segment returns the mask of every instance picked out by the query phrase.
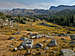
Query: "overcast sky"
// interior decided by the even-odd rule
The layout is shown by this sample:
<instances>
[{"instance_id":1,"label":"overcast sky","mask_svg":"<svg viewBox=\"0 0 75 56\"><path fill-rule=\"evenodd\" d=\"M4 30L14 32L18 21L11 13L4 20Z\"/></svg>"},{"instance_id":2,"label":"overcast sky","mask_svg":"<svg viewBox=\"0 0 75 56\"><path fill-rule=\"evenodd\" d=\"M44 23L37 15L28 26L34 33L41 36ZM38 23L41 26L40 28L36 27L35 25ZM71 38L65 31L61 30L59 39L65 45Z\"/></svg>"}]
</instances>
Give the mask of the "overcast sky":
<instances>
[{"instance_id":1,"label":"overcast sky","mask_svg":"<svg viewBox=\"0 0 75 56\"><path fill-rule=\"evenodd\" d=\"M56 5L54 6L61 5L75 5L75 0L0 0L0 8L21 8L34 9L47 9L51 6L53 6Z\"/></svg>"}]
</instances>

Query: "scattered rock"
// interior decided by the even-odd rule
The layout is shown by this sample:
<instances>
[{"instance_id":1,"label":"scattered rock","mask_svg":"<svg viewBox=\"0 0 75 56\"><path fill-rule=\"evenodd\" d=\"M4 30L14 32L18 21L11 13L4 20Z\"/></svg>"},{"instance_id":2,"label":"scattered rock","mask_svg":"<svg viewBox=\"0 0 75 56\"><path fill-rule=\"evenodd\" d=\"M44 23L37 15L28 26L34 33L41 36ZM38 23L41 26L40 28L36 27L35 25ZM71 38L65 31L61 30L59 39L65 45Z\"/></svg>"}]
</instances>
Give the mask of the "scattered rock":
<instances>
[{"instance_id":1,"label":"scattered rock","mask_svg":"<svg viewBox=\"0 0 75 56\"><path fill-rule=\"evenodd\" d=\"M14 47L13 51L17 51L19 49L15 48Z\"/></svg>"},{"instance_id":2,"label":"scattered rock","mask_svg":"<svg viewBox=\"0 0 75 56\"><path fill-rule=\"evenodd\" d=\"M12 37L8 38L8 40L12 40L17 39L15 37Z\"/></svg>"},{"instance_id":3,"label":"scattered rock","mask_svg":"<svg viewBox=\"0 0 75 56\"><path fill-rule=\"evenodd\" d=\"M41 43L37 43L35 46L35 48L42 48L43 46L43 44Z\"/></svg>"},{"instance_id":4,"label":"scattered rock","mask_svg":"<svg viewBox=\"0 0 75 56\"><path fill-rule=\"evenodd\" d=\"M68 49L62 49L61 51L61 55L66 56L75 56L75 54L72 50Z\"/></svg>"},{"instance_id":5,"label":"scattered rock","mask_svg":"<svg viewBox=\"0 0 75 56\"><path fill-rule=\"evenodd\" d=\"M57 46L57 44L56 40L51 40L49 44L46 46L50 47Z\"/></svg>"}]
</instances>

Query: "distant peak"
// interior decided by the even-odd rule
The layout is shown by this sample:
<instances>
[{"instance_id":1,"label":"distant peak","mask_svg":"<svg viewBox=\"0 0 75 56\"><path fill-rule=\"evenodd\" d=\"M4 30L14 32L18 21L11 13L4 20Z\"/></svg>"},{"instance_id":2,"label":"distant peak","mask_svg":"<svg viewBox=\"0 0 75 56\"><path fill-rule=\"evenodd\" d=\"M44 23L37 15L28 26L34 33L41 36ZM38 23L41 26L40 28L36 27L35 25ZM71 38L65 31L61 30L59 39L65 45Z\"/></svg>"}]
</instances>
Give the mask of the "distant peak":
<instances>
[{"instance_id":1,"label":"distant peak","mask_svg":"<svg viewBox=\"0 0 75 56\"><path fill-rule=\"evenodd\" d=\"M75 7L75 5L69 6L71 5L60 5L56 6L51 6L51 8L62 7Z\"/></svg>"},{"instance_id":2,"label":"distant peak","mask_svg":"<svg viewBox=\"0 0 75 56\"><path fill-rule=\"evenodd\" d=\"M66 9L71 10L75 10L75 5L69 6L71 5L61 5L57 6L51 6L50 9L52 11L56 11L54 12L58 11L58 12Z\"/></svg>"},{"instance_id":3,"label":"distant peak","mask_svg":"<svg viewBox=\"0 0 75 56\"><path fill-rule=\"evenodd\" d=\"M50 9L53 9L51 8L55 9L57 7L55 6L51 6Z\"/></svg>"},{"instance_id":4,"label":"distant peak","mask_svg":"<svg viewBox=\"0 0 75 56\"><path fill-rule=\"evenodd\" d=\"M56 6L59 7L66 7L70 5L58 5L60 6Z\"/></svg>"}]
</instances>

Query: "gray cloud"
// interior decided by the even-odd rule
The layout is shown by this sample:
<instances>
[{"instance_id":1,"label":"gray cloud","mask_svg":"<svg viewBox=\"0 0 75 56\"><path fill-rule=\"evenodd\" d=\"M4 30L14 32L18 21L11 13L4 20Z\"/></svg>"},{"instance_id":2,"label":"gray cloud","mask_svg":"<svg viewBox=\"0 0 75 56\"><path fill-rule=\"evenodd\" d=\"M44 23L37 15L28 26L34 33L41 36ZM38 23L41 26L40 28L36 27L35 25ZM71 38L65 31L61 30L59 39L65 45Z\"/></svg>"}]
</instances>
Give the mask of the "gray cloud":
<instances>
[{"instance_id":1,"label":"gray cloud","mask_svg":"<svg viewBox=\"0 0 75 56\"><path fill-rule=\"evenodd\" d=\"M51 0L51 5L56 5L54 6L63 5L75 5L74 1L75 3L75 0L53 0L52 2Z\"/></svg>"},{"instance_id":2,"label":"gray cloud","mask_svg":"<svg viewBox=\"0 0 75 56\"><path fill-rule=\"evenodd\" d=\"M48 8L50 4L48 3L38 3L30 4L26 4L14 2L10 2L6 1L8 2L0 2L0 8L23 8L32 9L36 9L34 8L39 9L48 9Z\"/></svg>"},{"instance_id":3,"label":"gray cloud","mask_svg":"<svg viewBox=\"0 0 75 56\"><path fill-rule=\"evenodd\" d=\"M19 8L17 7L21 8L25 7L24 4L22 4L14 2L0 2L0 8Z\"/></svg>"},{"instance_id":4,"label":"gray cloud","mask_svg":"<svg viewBox=\"0 0 75 56\"><path fill-rule=\"evenodd\" d=\"M34 9L34 8L37 9L48 9L50 6L55 5L53 6L62 5L75 5L75 0L49 0L50 2L48 4L48 0L35 0L37 1L33 0L26 0L28 1L21 0L23 1L19 0L1 0L0 3L0 8L21 8Z\"/></svg>"}]
</instances>

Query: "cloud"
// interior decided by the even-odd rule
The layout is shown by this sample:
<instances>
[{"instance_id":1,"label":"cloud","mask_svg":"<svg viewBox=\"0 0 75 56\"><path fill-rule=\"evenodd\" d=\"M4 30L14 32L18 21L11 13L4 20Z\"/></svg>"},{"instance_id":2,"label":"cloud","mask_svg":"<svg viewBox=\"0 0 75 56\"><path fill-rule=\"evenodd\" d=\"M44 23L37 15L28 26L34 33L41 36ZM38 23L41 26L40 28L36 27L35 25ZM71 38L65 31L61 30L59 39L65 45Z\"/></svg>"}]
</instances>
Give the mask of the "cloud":
<instances>
[{"instance_id":1,"label":"cloud","mask_svg":"<svg viewBox=\"0 0 75 56\"><path fill-rule=\"evenodd\" d=\"M50 7L50 3L34 3L36 4L29 5L29 8L35 9L33 8L40 9L48 9Z\"/></svg>"},{"instance_id":2,"label":"cloud","mask_svg":"<svg viewBox=\"0 0 75 56\"><path fill-rule=\"evenodd\" d=\"M21 8L34 9L48 9L48 8L50 4L48 3L44 3L46 2L39 3L27 4L14 2L10 2L6 1L8 2L0 2L0 8Z\"/></svg>"},{"instance_id":3,"label":"cloud","mask_svg":"<svg viewBox=\"0 0 75 56\"><path fill-rule=\"evenodd\" d=\"M54 1L49 0L52 2L50 2L52 6L53 4L53 6L56 5L54 6L63 5L75 5L75 4L74 4L75 0L52 0Z\"/></svg>"},{"instance_id":4,"label":"cloud","mask_svg":"<svg viewBox=\"0 0 75 56\"><path fill-rule=\"evenodd\" d=\"M14 2L0 2L0 8L24 8L25 6L26 5Z\"/></svg>"},{"instance_id":5,"label":"cloud","mask_svg":"<svg viewBox=\"0 0 75 56\"><path fill-rule=\"evenodd\" d=\"M47 9L51 6L65 5L75 5L75 0L1 0L0 3L0 8L21 8L34 9Z\"/></svg>"}]
</instances>

